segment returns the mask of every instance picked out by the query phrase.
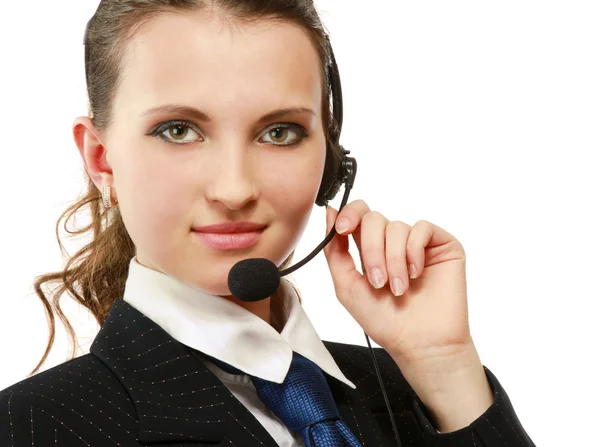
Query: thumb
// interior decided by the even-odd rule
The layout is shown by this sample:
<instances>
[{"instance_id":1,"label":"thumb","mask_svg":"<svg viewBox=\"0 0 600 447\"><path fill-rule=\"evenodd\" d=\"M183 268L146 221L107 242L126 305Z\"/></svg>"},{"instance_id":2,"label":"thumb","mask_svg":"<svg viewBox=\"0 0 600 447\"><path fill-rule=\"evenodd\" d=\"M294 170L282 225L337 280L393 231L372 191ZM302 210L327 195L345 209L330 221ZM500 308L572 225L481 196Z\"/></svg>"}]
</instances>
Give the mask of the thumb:
<instances>
[{"instance_id":1,"label":"thumb","mask_svg":"<svg viewBox=\"0 0 600 447\"><path fill-rule=\"evenodd\" d=\"M334 225L335 225L336 219L339 213L334 207L328 206L326 210L326 236L330 233ZM329 263L330 254L332 250L337 251L338 238L341 236L335 231L332 240L324 247L323 251Z\"/></svg>"},{"instance_id":2,"label":"thumb","mask_svg":"<svg viewBox=\"0 0 600 447\"><path fill-rule=\"evenodd\" d=\"M331 241L325 246L323 250L333 281L337 297L348 296L348 288L350 284L354 284L356 280L362 277L356 269L354 261L349 251L349 237L346 235L341 235L335 232ZM328 207L326 211L327 234L329 234L335 223L337 217L339 213L335 208Z\"/></svg>"},{"instance_id":3,"label":"thumb","mask_svg":"<svg viewBox=\"0 0 600 447\"><path fill-rule=\"evenodd\" d=\"M326 235L328 235L332 228L335 223L338 213L338 211L334 208L330 206L327 206L326 211Z\"/></svg>"},{"instance_id":4,"label":"thumb","mask_svg":"<svg viewBox=\"0 0 600 447\"><path fill-rule=\"evenodd\" d=\"M349 252L349 236L339 234L335 231L331 240L324 248L323 250L330 267L338 271L333 274L337 273L339 275L349 270L355 270L355 264ZM327 229L326 234L327 236L334 226L339 213L335 208L329 206L326 211L326 225Z\"/></svg>"}]
</instances>

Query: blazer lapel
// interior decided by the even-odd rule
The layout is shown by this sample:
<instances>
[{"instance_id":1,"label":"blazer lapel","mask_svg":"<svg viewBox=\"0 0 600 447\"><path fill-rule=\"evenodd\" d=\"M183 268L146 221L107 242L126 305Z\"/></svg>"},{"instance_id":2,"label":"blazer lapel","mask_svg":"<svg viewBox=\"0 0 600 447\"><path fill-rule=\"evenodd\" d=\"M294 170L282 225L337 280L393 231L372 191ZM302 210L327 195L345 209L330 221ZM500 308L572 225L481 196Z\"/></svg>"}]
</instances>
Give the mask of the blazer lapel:
<instances>
[{"instance_id":1,"label":"blazer lapel","mask_svg":"<svg viewBox=\"0 0 600 447\"><path fill-rule=\"evenodd\" d=\"M195 441L209 445L243 445L247 447L278 447L274 440L254 416L201 361L190 352L189 348L175 340L158 325L122 299L116 299L108 316L90 348L90 353L99 358L119 379L133 401L139 422L138 440L143 443Z\"/></svg>"}]
</instances>

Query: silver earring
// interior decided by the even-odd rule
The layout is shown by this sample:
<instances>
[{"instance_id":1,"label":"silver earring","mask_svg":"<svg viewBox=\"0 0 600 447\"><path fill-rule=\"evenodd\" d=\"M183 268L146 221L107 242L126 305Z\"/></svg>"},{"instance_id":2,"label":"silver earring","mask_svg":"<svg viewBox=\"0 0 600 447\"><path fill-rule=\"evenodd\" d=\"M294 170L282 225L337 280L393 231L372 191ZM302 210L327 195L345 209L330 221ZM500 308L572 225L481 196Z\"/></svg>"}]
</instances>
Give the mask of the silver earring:
<instances>
[{"instance_id":1,"label":"silver earring","mask_svg":"<svg viewBox=\"0 0 600 447\"><path fill-rule=\"evenodd\" d=\"M102 198L104 207L108 209L118 204L117 200L112 201L111 194L111 187L109 186L104 186L102 192Z\"/></svg>"}]
</instances>

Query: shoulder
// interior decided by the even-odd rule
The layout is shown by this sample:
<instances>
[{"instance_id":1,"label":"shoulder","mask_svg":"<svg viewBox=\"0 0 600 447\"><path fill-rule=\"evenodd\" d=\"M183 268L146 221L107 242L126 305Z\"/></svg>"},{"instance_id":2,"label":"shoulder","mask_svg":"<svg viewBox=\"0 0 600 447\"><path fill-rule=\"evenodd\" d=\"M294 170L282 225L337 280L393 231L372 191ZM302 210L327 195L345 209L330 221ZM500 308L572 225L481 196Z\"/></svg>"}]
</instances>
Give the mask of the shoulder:
<instances>
[{"instance_id":1,"label":"shoulder","mask_svg":"<svg viewBox=\"0 0 600 447\"><path fill-rule=\"evenodd\" d=\"M101 361L91 354L86 354L58 365L14 384L0 392L0 402L5 403L9 400L27 400L33 403L44 405L53 402L58 405L66 404L73 399L80 401L84 390L103 388L102 390L113 395L124 390L119 382L105 365ZM5 408L0 408L0 412L4 412Z\"/></svg>"},{"instance_id":2,"label":"shoulder","mask_svg":"<svg viewBox=\"0 0 600 447\"><path fill-rule=\"evenodd\" d=\"M133 405L123 387L110 370L92 354L87 354L68 361L14 384L0 392L0 445L20 445L33 442L38 433L45 433L44 437L51 435L53 441L57 435L58 439L73 437L81 439L80 434L89 430L89 423L98 419L99 413L106 413L108 417L128 416L136 424Z\"/></svg>"}]
</instances>

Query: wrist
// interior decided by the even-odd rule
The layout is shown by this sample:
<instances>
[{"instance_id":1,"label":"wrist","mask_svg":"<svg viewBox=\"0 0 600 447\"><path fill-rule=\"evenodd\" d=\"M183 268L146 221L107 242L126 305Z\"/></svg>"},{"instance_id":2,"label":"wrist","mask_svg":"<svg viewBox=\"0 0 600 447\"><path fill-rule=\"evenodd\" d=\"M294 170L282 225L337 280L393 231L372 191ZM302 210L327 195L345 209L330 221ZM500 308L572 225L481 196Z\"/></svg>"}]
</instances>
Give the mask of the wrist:
<instances>
[{"instance_id":1,"label":"wrist","mask_svg":"<svg viewBox=\"0 0 600 447\"><path fill-rule=\"evenodd\" d=\"M451 376L465 369L471 368L475 364L480 363L478 354L471 336L463 342L441 347L430 348L409 354L396 355L392 351L390 354L396 364L400 367L403 374L407 379L419 380L419 378L435 375L444 375Z\"/></svg>"},{"instance_id":2,"label":"wrist","mask_svg":"<svg viewBox=\"0 0 600 447\"><path fill-rule=\"evenodd\" d=\"M421 357L410 362L405 359L394 359L398 365L407 381L411 386L421 401L433 417L433 423L440 432L451 432L467 426L483 414L493 404L493 395L480 359L472 342L459 348L448 349L445 353L427 357Z\"/></svg>"}]
</instances>

